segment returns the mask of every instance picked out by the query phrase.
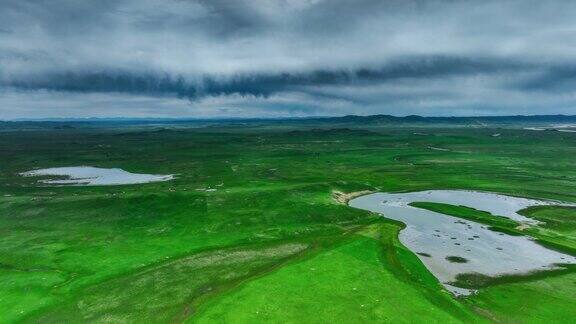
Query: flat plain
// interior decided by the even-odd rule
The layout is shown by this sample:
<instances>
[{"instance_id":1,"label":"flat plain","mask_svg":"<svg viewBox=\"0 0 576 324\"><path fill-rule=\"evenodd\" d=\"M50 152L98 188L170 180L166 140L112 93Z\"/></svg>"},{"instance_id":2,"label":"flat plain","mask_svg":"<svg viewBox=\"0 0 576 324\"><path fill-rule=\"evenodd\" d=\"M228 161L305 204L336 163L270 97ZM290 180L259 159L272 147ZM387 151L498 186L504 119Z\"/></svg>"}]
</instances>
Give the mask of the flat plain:
<instances>
[{"instance_id":1,"label":"flat plain","mask_svg":"<svg viewBox=\"0 0 576 324\"><path fill-rule=\"evenodd\" d=\"M397 237L404 224L347 206L338 195L363 191L399 192L439 189L464 189L495 192L515 196L576 203L576 133L488 127L319 125L250 124L203 127L38 127L30 129L11 128L0 131L0 322L219 322L242 323L267 322L413 322L425 318L431 322L569 322L576 317L576 269L567 266L560 270L494 278L469 276L462 281L479 293L465 297L453 297ZM576 208L542 206L525 209L522 214L545 223L521 230L515 222L463 207L423 202L419 207L482 223L508 233L531 236L547 247L576 256ZM176 175L173 181L121 186L50 186L18 174L35 169L75 166L118 168L134 173Z\"/></svg>"}]
</instances>

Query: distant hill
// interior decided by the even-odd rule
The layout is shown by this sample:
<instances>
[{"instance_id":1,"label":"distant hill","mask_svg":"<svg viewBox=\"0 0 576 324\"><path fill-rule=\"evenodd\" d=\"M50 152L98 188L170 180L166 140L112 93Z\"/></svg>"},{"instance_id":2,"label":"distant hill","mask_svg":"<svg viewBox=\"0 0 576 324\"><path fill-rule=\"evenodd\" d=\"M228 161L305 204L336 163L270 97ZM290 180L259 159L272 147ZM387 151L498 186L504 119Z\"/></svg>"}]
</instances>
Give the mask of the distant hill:
<instances>
[{"instance_id":1,"label":"distant hill","mask_svg":"<svg viewBox=\"0 0 576 324\"><path fill-rule=\"evenodd\" d=\"M460 117L426 117L415 115L411 115L403 117L399 117L388 115L373 115L367 116L347 115L349 116L320 118L314 120L319 121L345 123L383 124L412 124L416 123L447 124L499 124L522 123L576 123L576 115L538 115L490 116Z\"/></svg>"}]
</instances>

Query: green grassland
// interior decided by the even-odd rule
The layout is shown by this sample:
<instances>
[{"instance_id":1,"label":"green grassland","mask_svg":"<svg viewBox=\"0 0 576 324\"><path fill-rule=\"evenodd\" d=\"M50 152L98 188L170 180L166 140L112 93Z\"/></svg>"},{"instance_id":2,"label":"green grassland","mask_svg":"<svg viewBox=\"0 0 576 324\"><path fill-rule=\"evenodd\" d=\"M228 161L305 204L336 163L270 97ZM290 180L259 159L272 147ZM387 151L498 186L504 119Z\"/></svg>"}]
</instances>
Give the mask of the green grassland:
<instances>
[{"instance_id":1,"label":"green grassland","mask_svg":"<svg viewBox=\"0 0 576 324\"><path fill-rule=\"evenodd\" d=\"M576 275L572 272L494 283L470 298L453 298L412 254L398 242L397 235L403 224L387 221L379 216L347 207L333 199L333 193L367 190L404 191L431 189L473 189L499 192L513 195L576 202L576 134L512 129L416 127L362 127L352 128L274 125L246 126L233 125L192 128L101 128L0 130L0 323L25 322L267 322L413 322L423 318L433 322L481 322L486 321L523 322L568 321L576 315ZM49 187L37 185L36 179L18 176L19 172L40 168L83 165L120 168L135 173L178 174L176 181L138 185L87 187ZM573 209L535 208L524 213L547 224L525 231L521 235L536 235L569 252L576 247ZM488 221L495 216L469 212L476 221ZM513 224L490 224L513 230Z\"/></svg>"}]
</instances>

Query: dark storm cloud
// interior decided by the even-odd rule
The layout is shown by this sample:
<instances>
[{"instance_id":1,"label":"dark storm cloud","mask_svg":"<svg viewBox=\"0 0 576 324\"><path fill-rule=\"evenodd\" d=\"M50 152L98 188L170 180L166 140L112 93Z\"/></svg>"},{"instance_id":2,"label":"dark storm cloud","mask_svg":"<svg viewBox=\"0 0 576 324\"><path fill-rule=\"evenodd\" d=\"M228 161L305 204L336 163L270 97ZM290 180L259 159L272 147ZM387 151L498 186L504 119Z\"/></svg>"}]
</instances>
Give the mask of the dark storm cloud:
<instances>
[{"instance_id":1,"label":"dark storm cloud","mask_svg":"<svg viewBox=\"0 0 576 324\"><path fill-rule=\"evenodd\" d=\"M515 86L524 91L536 92L553 93L576 93L576 65L562 65L560 66L555 66L545 69L528 80L520 82Z\"/></svg>"},{"instance_id":2,"label":"dark storm cloud","mask_svg":"<svg viewBox=\"0 0 576 324\"><path fill-rule=\"evenodd\" d=\"M75 105L84 109L79 115L103 115L103 102L119 109L127 116L148 113L157 105L165 116L200 113L204 115L289 115L394 113L443 114L576 113L572 105L576 102L576 21L576 3L564 1L376 0L105 0L94 1L55 0L0 0L0 119L18 115L18 110L43 112L41 103L52 103L51 114L58 114L58 106L69 107L61 112L68 116ZM182 101L181 110L160 103L172 103ZM91 108L80 101L84 98L95 105ZM107 95L118 103L102 99Z\"/></svg>"},{"instance_id":3,"label":"dark storm cloud","mask_svg":"<svg viewBox=\"0 0 576 324\"><path fill-rule=\"evenodd\" d=\"M359 68L355 70L319 70L302 73L286 73L250 75L239 75L219 80L206 76L194 82L188 82L184 76L164 74L142 74L127 72L114 72L108 71L96 73L77 73L51 74L35 78L28 78L6 82L7 86L33 90L37 89L80 92L122 92L144 94L174 94L182 98L194 99L200 96L230 94L241 94L266 96L279 92L310 86L349 84L359 85L384 83L407 78L433 78L460 75L471 75L531 70L531 65L511 61L461 58L436 56L394 60L381 68Z\"/></svg>"}]
</instances>

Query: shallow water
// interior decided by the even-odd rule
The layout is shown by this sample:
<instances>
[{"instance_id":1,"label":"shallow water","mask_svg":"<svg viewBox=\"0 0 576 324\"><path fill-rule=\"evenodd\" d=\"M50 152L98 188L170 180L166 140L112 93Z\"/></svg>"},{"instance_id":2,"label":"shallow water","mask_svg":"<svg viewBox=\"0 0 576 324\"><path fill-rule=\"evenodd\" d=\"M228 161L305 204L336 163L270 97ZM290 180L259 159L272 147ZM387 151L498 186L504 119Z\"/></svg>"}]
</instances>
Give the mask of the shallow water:
<instances>
[{"instance_id":1,"label":"shallow water","mask_svg":"<svg viewBox=\"0 0 576 324\"><path fill-rule=\"evenodd\" d=\"M558 202L534 200L482 192L451 190L434 190L408 193L377 193L355 198L349 202L349 206L382 214L387 218L403 222L407 227L400 232L400 241L417 255L429 270L452 292L458 295L470 293L473 291L451 286L458 274L471 273L478 273L493 277L508 274L525 274L533 271L555 269L559 267L555 264L564 263L576 264L576 258L543 247L526 236L513 236L491 230L485 225L407 205L413 202L433 202L465 206L489 212L493 214L510 218L520 222L533 224L537 222L516 213L520 210L533 205L552 205ZM466 262L458 263L445 259L449 257L457 257L464 258Z\"/></svg>"},{"instance_id":2,"label":"shallow water","mask_svg":"<svg viewBox=\"0 0 576 324\"><path fill-rule=\"evenodd\" d=\"M42 169L34 170L22 173L19 175L32 177L37 176L56 176L60 179L43 179L38 182L51 185L65 185L88 186L113 185L140 184L153 182L168 181L174 179L174 175L161 175L141 174L131 173L118 168L109 169L86 166L80 166L76 167L65 167Z\"/></svg>"},{"instance_id":3,"label":"shallow water","mask_svg":"<svg viewBox=\"0 0 576 324\"><path fill-rule=\"evenodd\" d=\"M571 132L576 132L575 126L573 125L563 125L559 126L546 128L540 127L530 127L524 128L525 130L542 131L550 130L553 131L566 132L573 133Z\"/></svg>"}]
</instances>

